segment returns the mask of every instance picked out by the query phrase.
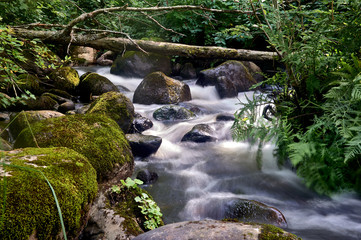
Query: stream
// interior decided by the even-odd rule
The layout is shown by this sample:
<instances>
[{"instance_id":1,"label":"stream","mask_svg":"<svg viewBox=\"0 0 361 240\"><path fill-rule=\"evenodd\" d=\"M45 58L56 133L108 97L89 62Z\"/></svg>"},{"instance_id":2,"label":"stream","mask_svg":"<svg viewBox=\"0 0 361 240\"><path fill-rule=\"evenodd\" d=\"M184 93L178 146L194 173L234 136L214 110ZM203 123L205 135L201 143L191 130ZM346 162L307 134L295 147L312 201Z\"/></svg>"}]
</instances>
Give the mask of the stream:
<instances>
[{"instance_id":1,"label":"stream","mask_svg":"<svg viewBox=\"0 0 361 240\"><path fill-rule=\"evenodd\" d=\"M257 149L246 142L232 142L231 130L232 121L216 121L216 116L221 113L233 114L240 107L239 100L245 101L245 95L252 97L253 92L239 93L238 98L219 99L218 95L214 87L202 87L195 85L195 80L187 80L186 83L191 87L192 101L185 103L200 108L202 113L192 120L172 122L162 122L155 120L152 116L153 112L163 105L148 105L134 104L135 110L143 116L152 119L154 126L142 134L159 136L163 139L162 144L156 153L144 159L136 159L135 177L138 171L146 169L159 174L159 178L155 183L144 186L158 204L164 216L165 223L170 223L188 220L215 219L220 219L224 218L226 204L234 198L255 200L277 208L284 214L288 224L286 231L293 233L305 240L344 240L361 239L361 199L354 194L350 193L335 196L331 198L320 196L306 188L302 181L292 170L285 168L279 169L272 154L274 146L270 144L265 146L263 150L263 164L260 170L255 159ZM180 142L182 136L195 125L200 123L210 124L216 131L218 141L206 143ZM110 74L110 67L88 67L78 69L80 75L88 71L96 72L108 78L116 85L122 85L131 91L123 93L132 100L134 91L142 79L125 78Z\"/></svg>"}]
</instances>

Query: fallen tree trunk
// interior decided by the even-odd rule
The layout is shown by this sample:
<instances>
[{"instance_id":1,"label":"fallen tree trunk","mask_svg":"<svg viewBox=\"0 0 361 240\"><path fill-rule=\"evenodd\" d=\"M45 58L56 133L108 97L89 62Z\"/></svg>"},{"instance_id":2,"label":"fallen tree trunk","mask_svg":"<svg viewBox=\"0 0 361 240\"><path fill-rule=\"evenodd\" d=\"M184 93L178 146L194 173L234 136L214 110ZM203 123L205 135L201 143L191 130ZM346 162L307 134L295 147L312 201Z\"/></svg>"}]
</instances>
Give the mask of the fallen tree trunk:
<instances>
[{"instance_id":1,"label":"fallen tree trunk","mask_svg":"<svg viewBox=\"0 0 361 240\"><path fill-rule=\"evenodd\" d=\"M14 35L18 37L29 39L39 39L46 43L59 43L67 45L71 42L72 45L87 46L99 49L105 49L120 53L126 51L138 51L140 50L148 52L152 52L164 55L173 56L182 56L192 58L211 58L228 59L256 61L276 60L277 54L274 52L258 51L242 49L235 49L218 47L200 46L189 45L165 42L159 42L140 40L135 40L123 38L116 38L104 37L104 34L92 35L72 34L71 37L62 36L56 31L40 31L17 28L14 28Z\"/></svg>"}]
</instances>

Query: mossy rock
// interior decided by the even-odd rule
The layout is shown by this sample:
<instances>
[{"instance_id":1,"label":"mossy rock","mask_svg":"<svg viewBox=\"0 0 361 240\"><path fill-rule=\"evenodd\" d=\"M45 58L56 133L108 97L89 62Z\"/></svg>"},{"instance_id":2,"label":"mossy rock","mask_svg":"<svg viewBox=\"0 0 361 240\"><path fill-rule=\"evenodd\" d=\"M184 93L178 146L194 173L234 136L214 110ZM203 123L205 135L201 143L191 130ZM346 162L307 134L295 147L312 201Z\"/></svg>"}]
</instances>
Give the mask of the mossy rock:
<instances>
[{"instance_id":1,"label":"mossy rock","mask_svg":"<svg viewBox=\"0 0 361 240\"><path fill-rule=\"evenodd\" d=\"M97 172L98 179L103 180L125 178L131 175L133 171L134 162L132 152L123 132L119 127L115 121L102 114L89 114L81 115L78 114L74 115L67 115L63 117L47 119L31 124L31 128L24 129L19 135L14 144L14 148L33 147L37 144L41 147L67 147L76 151L82 154L88 158L90 162ZM37 143L33 142L35 137Z\"/></svg>"},{"instance_id":2,"label":"mossy rock","mask_svg":"<svg viewBox=\"0 0 361 240\"><path fill-rule=\"evenodd\" d=\"M41 111L23 111L19 113L12 113L10 119L12 122L9 127L9 129L13 139L16 139L20 132L30 124L42 120L50 118L52 118L64 116L65 115L61 113L56 111L43 110L39 110Z\"/></svg>"},{"instance_id":3,"label":"mossy rock","mask_svg":"<svg viewBox=\"0 0 361 240\"><path fill-rule=\"evenodd\" d=\"M160 108L154 111L153 115L154 119L158 120L159 121L169 121L182 120L186 120L191 119L195 117L195 114L191 111L184 107L179 106L175 105L168 105Z\"/></svg>"},{"instance_id":4,"label":"mossy rock","mask_svg":"<svg viewBox=\"0 0 361 240\"><path fill-rule=\"evenodd\" d=\"M91 114L92 113L99 113L104 114L117 122L117 123L123 131L124 133L128 132L132 124L135 115L134 111L134 107L130 99L123 94L118 92L108 92L103 94L92 103L87 113Z\"/></svg>"},{"instance_id":5,"label":"mossy rock","mask_svg":"<svg viewBox=\"0 0 361 240\"><path fill-rule=\"evenodd\" d=\"M39 82L40 82L39 78L34 75L28 74L22 74L18 76L18 80L16 81L19 87L23 90L27 90L31 92L32 94L39 95L45 90L41 89Z\"/></svg>"},{"instance_id":6,"label":"mossy rock","mask_svg":"<svg viewBox=\"0 0 361 240\"><path fill-rule=\"evenodd\" d=\"M133 101L135 103L150 105L151 104L174 104L186 101L190 101L192 99L190 89L188 85L184 83L174 79L167 76L161 72L153 72L145 77L134 92Z\"/></svg>"},{"instance_id":7,"label":"mossy rock","mask_svg":"<svg viewBox=\"0 0 361 240\"><path fill-rule=\"evenodd\" d=\"M90 100L91 96L98 96L103 94L104 93L113 91L114 92L119 92L118 88L107 78L96 73L87 73L83 75L82 74L81 81L78 87L80 95L81 96L83 100L88 102Z\"/></svg>"},{"instance_id":8,"label":"mossy rock","mask_svg":"<svg viewBox=\"0 0 361 240\"><path fill-rule=\"evenodd\" d=\"M48 94L45 93L35 99L31 99L25 100L21 102L17 102L15 106L15 110L19 111L22 110L57 110L57 109L59 105L57 101Z\"/></svg>"},{"instance_id":9,"label":"mossy rock","mask_svg":"<svg viewBox=\"0 0 361 240\"><path fill-rule=\"evenodd\" d=\"M79 85L80 81L78 73L76 70L70 67L62 67L55 70L51 73L49 77L53 80L54 87L68 92L74 92L76 87Z\"/></svg>"},{"instance_id":10,"label":"mossy rock","mask_svg":"<svg viewBox=\"0 0 361 240\"><path fill-rule=\"evenodd\" d=\"M26 148L7 152L2 152L6 164L11 164L11 166L0 166L0 206L5 206L4 222L0 226L0 239L15 239L19 240L34 239L61 239L61 227L58 213L53 195L49 186L40 172L41 171L46 177L55 191L61 210L64 221L66 231L69 239L73 239L77 236L79 231L85 223L86 214L89 209L89 205L93 200L97 192L96 172L84 156L72 150L65 148ZM4 176L6 174L6 186ZM6 196L3 195L5 189ZM5 198L6 202L2 202Z\"/></svg>"},{"instance_id":11,"label":"mossy rock","mask_svg":"<svg viewBox=\"0 0 361 240\"><path fill-rule=\"evenodd\" d=\"M12 146L11 145L8 141L0 137L0 150L7 151L8 151L12 150Z\"/></svg>"},{"instance_id":12,"label":"mossy rock","mask_svg":"<svg viewBox=\"0 0 361 240\"><path fill-rule=\"evenodd\" d=\"M163 72L168 76L171 72L171 62L169 57L162 55L154 53L149 53L147 54L142 52L132 51L128 51L123 55L119 55L113 63L110 72L117 75L128 77L139 77L141 78L153 72L159 71Z\"/></svg>"}]
</instances>

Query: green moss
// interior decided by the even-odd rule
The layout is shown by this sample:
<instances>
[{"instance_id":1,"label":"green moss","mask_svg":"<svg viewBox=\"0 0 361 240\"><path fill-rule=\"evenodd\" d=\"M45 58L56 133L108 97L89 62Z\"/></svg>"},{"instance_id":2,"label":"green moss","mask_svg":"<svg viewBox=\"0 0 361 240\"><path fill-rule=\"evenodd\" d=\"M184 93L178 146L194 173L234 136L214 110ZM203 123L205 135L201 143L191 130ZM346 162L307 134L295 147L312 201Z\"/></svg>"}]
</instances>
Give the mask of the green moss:
<instances>
[{"instance_id":1,"label":"green moss","mask_svg":"<svg viewBox=\"0 0 361 240\"><path fill-rule=\"evenodd\" d=\"M59 89L67 91L74 91L76 86L78 86L80 82L79 76L76 70L70 67L63 67L53 71L50 75L50 77L54 82L54 86Z\"/></svg>"},{"instance_id":2,"label":"green moss","mask_svg":"<svg viewBox=\"0 0 361 240\"><path fill-rule=\"evenodd\" d=\"M100 113L104 114L117 122L117 123L126 134L129 130L134 118L134 107L132 103L126 96L121 93L117 92L108 92L103 94L96 100L92 103L87 113Z\"/></svg>"},{"instance_id":3,"label":"green moss","mask_svg":"<svg viewBox=\"0 0 361 240\"><path fill-rule=\"evenodd\" d=\"M139 203L134 200L135 197L140 196L145 193L153 200L149 193L142 189L138 187L134 188L127 188L121 185L121 192L119 193L110 192L108 196L109 200L109 207L116 211L116 214L124 218L125 219L123 223L123 228L127 234L135 236L149 230L144 228L144 223L146 220L139 207ZM160 225L160 226L164 226L163 220Z\"/></svg>"},{"instance_id":4,"label":"green moss","mask_svg":"<svg viewBox=\"0 0 361 240\"><path fill-rule=\"evenodd\" d=\"M42 90L40 87L39 83L40 81L36 76L29 74L22 74L18 76L17 85L23 90L27 90L34 94L38 95L41 94Z\"/></svg>"},{"instance_id":5,"label":"green moss","mask_svg":"<svg viewBox=\"0 0 361 240\"><path fill-rule=\"evenodd\" d=\"M40 147L67 147L76 151L87 157L95 169L100 180L106 179L108 174L112 173L114 168L126 165L132 170L134 162L130 147L123 133L115 121L101 114L87 114L83 115L68 115L63 117L48 119L32 124L31 128L37 142ZM14 148L31 147L36 145L30 129L26 127L19 135L14 144Z\"/></svg>"},{"instance_id":6,"label":"green moss","mask_svg":"<svg viewBox=\"0 0 361 240\"><path fill-rule=\"evenodd\" d=\"M262 228L261 233L259 236L259 240L303 240L295 235L290 233L288 233L279 228L269 224L261 224Z\"/></svg>"},{"instance_id":7,"label":"green moss","mask_svg":"<svg viewBox=\"0 0 361 240\"><path fill-rule=\"evenodd\" d=\"M27 170L30 168L42 171L48 179L55 191L61 208L66 230L69 236L75 236L81 227L85 222L85 214L97 191L96 173L86 158L82 155L72 150L65 148L28 148L7 152L3 152L5 162L22 168L10 166L4 167L7 175L5 184L4 177L0 178L0 206L5 206L4 222L0 226L0 239L27 239L34 234L37 239L59 239L60 227L60 221L53 196L48 185L42 176L38 172ZM6 194L6 203L3 202L4 197L3 192L4 187Z\"/></svg>"}]
</instances>

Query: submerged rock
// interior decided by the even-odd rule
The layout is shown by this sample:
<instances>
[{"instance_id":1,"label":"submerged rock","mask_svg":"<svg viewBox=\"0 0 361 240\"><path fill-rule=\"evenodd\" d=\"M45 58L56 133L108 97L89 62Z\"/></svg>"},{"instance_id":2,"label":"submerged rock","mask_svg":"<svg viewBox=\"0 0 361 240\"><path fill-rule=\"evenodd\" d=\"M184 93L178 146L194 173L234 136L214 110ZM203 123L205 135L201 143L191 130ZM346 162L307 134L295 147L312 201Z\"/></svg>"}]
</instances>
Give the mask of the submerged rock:
<instances>
[{"instance_id":1,"label":"submerged rock","mask_svg":"<svg viewBox=\"0 0 361 240\"><path fill-rule=\"evenodd\" d=\"M158 179L158 174L156 172L152 172L147 169L145 169L138 172L136 178L142 181L143 181L144 184L148 184L156 182Z\"/></svg>"},{"instance_id":2,"label":"submerged rock","mask_svg":"<svg viewBox=\"0 0 361 240\"><path fill-rule=\"evenodd\" d=\"M205 124L196 124L191 130L185 134L181 140L182 141L188 141L200 143L208 142L212 142L217 140L217 138L211 135L214 135L214 131L209 125Z\"/></svg>"},{"instance_id":3,"label":"submerged rock","mask_svg":"<svg viewBox=\"0 0 361 240\"><path fill-rule=\"evenodd\" d=\"M287 222L283 214L277 209L273 207L268 206L260 202L252 200L242 199L237 199L229 203L227 211L225 215L226 218L237 219L243 221L248 221L260 223L266 223L276 225L282 227L287 227Z\"/></svg>"},{"instance_id":4,"label":"submerged rock","mask_svg":"<svg viewBox=\"0 0 361 240\"><path fill-rule=\"evenodd\" d=\"M134 163L132 152L123 132L119 127L115 121L102 114L89 114L81 115L77 114L75 115L67 115L63 117L46 119L42 121L31 124L31 128L24 129L19 135L14 144L14 148L33 147L37 146L44 147L56 146L59 147L67 147L80 153L87 157L89 161L95 169L99 180L107 180L111 179L115 182L132 175L133 171Z\"/></svg>"},{"instance_id":5,"label":"submerged rock","mask_svg":"<svg viewBox=\"0 0 361 240\"><path fill-rule=\"evenodd\" d=\"M116 121L125 134L128 132L132 124L135 115L134 111L134 107L132 103L129 98L127 98L124 94L117 92L108 92L103 94L92 103L87 111L88 114L95 113L100 113L105 115Z\"/></svg>"},{"instance_id":6,"label":"submerged rock","mask_svg":"<svg viewBox=\"0 0 361 240\"><path fill-rule=\"evenodd\" d=\"M184 107L179 106L175 105L166 105L168 106L164 106L158 109L153 113L153 117L157 120L161 121L168 120L173 120L171 121L178 120L184 120L191 119L195 117L195 114L191 111Z\"/></svg>"},{"instance_id":7,"label":"submerged rock","mask_svg":"<svg viewBox=\"0 0 361 240\"><path fill-rule=\"evenodd\" d=\"M0 166L0 206L4 206L4 213L0 228L0 239L60 239L61 231L61 227L58 212L55 203L54 197L44 177L45 175L55 192L59 203L66 228L68 239L76 238L86 221L87 215L89 205L95 197L97 191L96 172L84 156L72 150L65 148L25 148L3 153L5 162L14 166ZM6 188L4 184L4 174L6 174ZM5 198L4 191L6 195L6 203L2 202Z\"/></svg>"},{"instance_id":8,"label":"submerged rock","mask_svg":"<svg viewBox=\"0 0 361 240\"><path fill-rule=\"evenodd\" d=\"M166 76L163 72L153 72L145 77L137 88L134 93L133 102L147 105L154 104L173 104L185 101L191 101L191 94L190 89L188 85L184 83Z\"/></svg>"},{"instance_id":9,"label":"submerged rock","mask_svg":"<svg viewBox=\"0 0 361 240\"><path fill-rule=\"evenodd\" d=\"M161 138L157 136L148 135L144 135L137 133L133 134L126 134L126 137L131 147L133 155L136 156L142 157L146 157L156 152L159 148L162 142L162 138Z\"/></svg>"},{"instance_id":10,"label":"submerged rock","mask_svg":"<svg viewBox=\"0 0 361 240\"><path fill-rule=\"evenodd\" d=\"M132 240L157 240L161 239L172 240L197 239L198 240L231 240L235 239L240 240L266 240L271 239L294 240L298 240L299 238L292 234L286 232L279 228L270 225L254 224L250 224L238 222L232 222L212 220L204 220L200 221L188 221L170 224L164 226L142 234Z\"/></svg>"},{"instance_id":11,"label":"submerged rock","mask_svg":"<svg viewBox=\"0 0 361 240\"><path fill-rule=\"evenodd\" d=\"M145 53L137 51L128 51L123 55L119 55L113 63L110 72L117 75L128 77L138 77L142 78L153 72L160 71L168 75L171 73L171 62L169 57L163 55L152 53Z\"/></svg>"},{"instance_id":12,"label":"submerged rock","mask_svg":"<svg viewBox=\"0 0 361 240\"><path fill-rule=\"evenodd\" d=\"M235 119L234 115L232 114L220 113L222 114L218 114L216 117L216 121L234 121Z\"/></svg>"}]
</instances>

